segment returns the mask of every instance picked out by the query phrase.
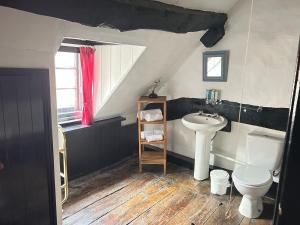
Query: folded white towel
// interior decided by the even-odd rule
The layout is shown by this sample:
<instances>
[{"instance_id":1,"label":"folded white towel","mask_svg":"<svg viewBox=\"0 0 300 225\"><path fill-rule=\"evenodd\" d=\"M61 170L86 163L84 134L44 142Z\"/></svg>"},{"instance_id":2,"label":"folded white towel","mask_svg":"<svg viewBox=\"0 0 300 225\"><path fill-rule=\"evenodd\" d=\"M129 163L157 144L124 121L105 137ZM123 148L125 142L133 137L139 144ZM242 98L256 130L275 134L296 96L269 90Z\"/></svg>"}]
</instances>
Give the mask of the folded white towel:
<instances>
[{"instance_id":1,"label":"folded white towel","mask_svg":"<svg viewBox=\"0 0 300 225\"><path fill-rule=\"evenodd\" d=\"M156 134L158 135L150 135L146 136L146 139L148 142L157 141L163 140L163 135Z\"/></svg>"},{"instance_id":2,"label":"folded white towel","mask_svg":"<svg viewBox=\"0 0 300 225\"><path fill-rule=\"evenodd\" d=\"M153 135L153 131L142 131L141 134L141 139L145 139L147 137L145 136Z\"/></svg>"},{"instance_id":3,"label":"folded white towel","mask_svg":"<svg viewBox=\"0 0 300 225\"><path fill-rule=\"evenodd\" d=\"M150 136L153 135L163 135L164 133L164 131L162 130L145 130L147 131L142 131L141 134L141 139L146 139L146 137L150 135Z\"/></svg>"},{"instance_id":4,"label":"folded white towel","mask_svg":"<svg viewBox=\"0 0 300 225\"><path fill-rule=\"evenodd\" d=\"M160 109L152 109L150 110L144 110L140 112L140 118L141 120L152 121L162 120L163 118L163 117L162 113Z\"/></svg>"}]
</instances>

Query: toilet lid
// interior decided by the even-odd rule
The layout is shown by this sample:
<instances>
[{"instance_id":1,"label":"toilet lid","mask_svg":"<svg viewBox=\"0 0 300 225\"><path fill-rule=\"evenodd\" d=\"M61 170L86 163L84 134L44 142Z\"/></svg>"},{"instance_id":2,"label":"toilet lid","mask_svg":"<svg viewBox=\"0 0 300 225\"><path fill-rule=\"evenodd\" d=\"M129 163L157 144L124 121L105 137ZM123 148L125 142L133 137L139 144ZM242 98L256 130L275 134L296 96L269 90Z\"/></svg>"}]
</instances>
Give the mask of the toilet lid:
<instances>
[{"instance_id":1,"label":"toilet lid","mask_svg":"<svg viewBox=\"0 0 300 225\"><path fill-rule=\"evenodd\" d=\"M268 183L272 178L270 171L266 169L252 166L247 165L249 166L241 166L235 169L232 175L234 180L237 180L242 184L249 186L261 186Z\"/></svg>"}]
</instances>

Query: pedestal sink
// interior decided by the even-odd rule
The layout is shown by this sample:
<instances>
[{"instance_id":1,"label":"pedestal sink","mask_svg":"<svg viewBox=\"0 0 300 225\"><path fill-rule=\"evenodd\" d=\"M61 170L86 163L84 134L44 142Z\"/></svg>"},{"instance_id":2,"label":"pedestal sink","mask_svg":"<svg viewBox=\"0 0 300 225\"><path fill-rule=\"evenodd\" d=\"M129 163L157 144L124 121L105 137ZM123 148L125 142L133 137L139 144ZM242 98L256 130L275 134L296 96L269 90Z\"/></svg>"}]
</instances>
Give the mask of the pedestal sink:
<instances>
[{"instance_id":1,"label":"pedestal sink","mask_svg":"<svg viewBox=\"0 0 300 225\"><path fill-rule=\"evenodd\" d=\"M194 167L194 178L197 180L203 180L209 178L209 165L210 149L211 141L216 132L221 129L225 127L227 123L227 119L223 117L216 114L193 113L187 115L182 118L182 123L188 128L196 132L195 158Z\"/></svg>"}]
</instances>

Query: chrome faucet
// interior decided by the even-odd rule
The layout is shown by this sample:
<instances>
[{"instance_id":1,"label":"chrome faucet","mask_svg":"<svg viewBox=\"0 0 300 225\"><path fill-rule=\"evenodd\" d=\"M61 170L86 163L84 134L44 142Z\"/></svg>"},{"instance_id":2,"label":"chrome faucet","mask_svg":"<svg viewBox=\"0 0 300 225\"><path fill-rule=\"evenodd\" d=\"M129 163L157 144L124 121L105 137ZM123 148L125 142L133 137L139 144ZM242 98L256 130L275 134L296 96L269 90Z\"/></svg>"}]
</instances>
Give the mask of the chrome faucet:
<instances>
[{"instance_id":1,"label":"chrome faucet","mask_svg":"<svg viewBox=\"0 0 300 225\"><path fill-rule=\"evenodd\" d=\"M202 110L198 112L199 117L200 116L204 116L212 118L219 118L219 114L217 113L209 114L211 113L204 113Z\"/></svg>"},{"instance_id":2,"label":"chrome faucet","mask_svg":"<svg viewBox=\"0 0 300 225\"><path fill-rule=\"evenodd\" d=\"M219 118L220 115L218 113L214 113L214 115L213 113L211 117L214 118Z\"/></svg>"}]
</instances>

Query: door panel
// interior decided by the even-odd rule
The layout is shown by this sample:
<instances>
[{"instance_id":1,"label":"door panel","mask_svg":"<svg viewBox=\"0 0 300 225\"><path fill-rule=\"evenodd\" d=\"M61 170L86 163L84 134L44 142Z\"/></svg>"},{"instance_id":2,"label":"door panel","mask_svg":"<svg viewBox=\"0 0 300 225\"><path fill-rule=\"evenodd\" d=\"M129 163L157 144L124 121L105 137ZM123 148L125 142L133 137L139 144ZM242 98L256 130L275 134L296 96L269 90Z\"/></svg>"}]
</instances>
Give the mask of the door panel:
<instances>
[{"instance_id":1,"label":"door panel","mask_svg":"<svg viewBox=\"0 0 300 225\"><path fill-rule=\"evenodd\" d=\"M1 212L5 212L0 214L0 224L16 224L24 218L26 209L25 206L25 197L23 193L24 187L23 173L21 157L21 153L19 145L19 134L18 117L17 94L17 89L11 88L18 81L18 77L10 77L4 76L0 78L2 104L3 126L5 132L4 139L4 143L1 147L1 152L4 152L5 158L0 160L4 163L5 167L4 171L0 175L0 185L2 186L1 199Z\"/></svg>"},{"instance_id":2,"label":"door panel","mask_svg":"<svg viewBox=\"0 0 300 225\"><path fill-rule=\"evenodd\" d=\"M0 162L4 163L4 168L0 173L0 224L12 224L49 225L56 224L55 211L53 176L53 163L50 119L49 82L48 71L44 70L14 69L0 69Z\"/></svg>"},{"instance_id":3,"label":"door panel","mask_svg":"<svg viewBox=\"0 0 300 225\"><path fill-rule=\"evenodd\" d=\"M300 138L299 140L300 132L300 64L300 41L299 39L298 49L297 66L294 83L294 87L288 123L286 135L286 139L285 148L282 165L280 176L279 188L277 194L273 225L280 225L299 224L299 193L300 185L298 181L300 166Z\"/></svg>"}]
</instances>

